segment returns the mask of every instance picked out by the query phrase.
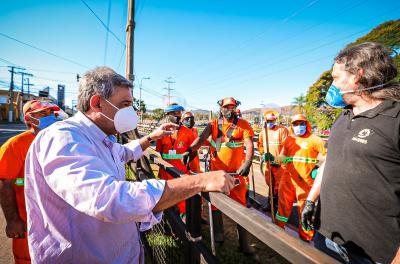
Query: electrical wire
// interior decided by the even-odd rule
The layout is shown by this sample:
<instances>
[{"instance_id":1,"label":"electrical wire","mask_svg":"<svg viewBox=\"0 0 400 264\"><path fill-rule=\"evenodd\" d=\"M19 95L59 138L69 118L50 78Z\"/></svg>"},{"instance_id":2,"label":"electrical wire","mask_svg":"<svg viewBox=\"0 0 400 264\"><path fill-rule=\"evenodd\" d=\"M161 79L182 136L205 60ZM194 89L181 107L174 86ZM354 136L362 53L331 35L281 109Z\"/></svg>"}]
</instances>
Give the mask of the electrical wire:
<instances>
[{"instance_id":1,"label":"electrical wire","mask_svg":"<svg viewBox=\"0 0 400 264\"><path fill-rule=\"evenodd\" d=\"M118 42L125 47L126 47L125 43L120 40L113 31L112 32L109 28L102 20L94 11L86 2L87 1L82 0L81 1L89 10L97 19L102 25L111 35L115 37Z\"/></svg>"},{"instance_id":2,"label":"electrical wire","mask_svg":"<svg viewBox=\"0 0 400 264\"><path fill-rule=\"evenodd\" d=\"M60 56L56 54L51 52L35 46L26 42L19 40L6 34L0 32L0 36L2 36L9 39L34 49L42 52L49 55L71 63L79 66L85 68L89 69L89 67L80 63L62 56Z\"/></svg>"}]
</instances>

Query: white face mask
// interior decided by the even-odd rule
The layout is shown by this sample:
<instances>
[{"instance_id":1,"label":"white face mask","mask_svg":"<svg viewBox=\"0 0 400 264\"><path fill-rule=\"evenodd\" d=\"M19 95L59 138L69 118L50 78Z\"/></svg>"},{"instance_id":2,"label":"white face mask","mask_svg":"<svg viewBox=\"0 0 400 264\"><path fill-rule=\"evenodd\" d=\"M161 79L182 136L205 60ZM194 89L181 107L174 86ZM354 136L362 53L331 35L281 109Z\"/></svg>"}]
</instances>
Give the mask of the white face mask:
<instances>
[{"instance_id":1,"label":"white face mask","mask_svg":"<svg viewBox=\"0 0 400 264\"><path fill-rule=\"evenodd\" d=\"M109 120L114 123L115 128L117 132L122 133L124 133L132 130L136 128L138 123L139 119L136 112L132 106L127 107L120 109L115 106L111 102L104 98L104 100L108 102L111 105L118 110L115 115L113 120L102 113L99 113Z\"/></svg>"}]
</instances>

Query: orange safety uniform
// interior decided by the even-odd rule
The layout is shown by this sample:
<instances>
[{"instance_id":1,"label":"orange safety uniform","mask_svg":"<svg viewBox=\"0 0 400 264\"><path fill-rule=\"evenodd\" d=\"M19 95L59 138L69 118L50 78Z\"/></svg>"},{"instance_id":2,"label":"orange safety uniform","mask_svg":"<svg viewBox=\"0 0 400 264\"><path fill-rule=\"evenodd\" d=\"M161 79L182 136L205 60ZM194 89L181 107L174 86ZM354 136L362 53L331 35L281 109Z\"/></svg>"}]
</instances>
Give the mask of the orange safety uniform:
<instances>
[{"instance_id":1,"label":"orange safety uniform","mask_svg":"<svg viewBox=\"0 0 400 264\"><path fill-rule=\"evenodd\" d=\"M11 138L0 147L0 179L11 180L15 180L15 183L13 187L15 192L19 216L22 221L26 224L27 220L24 191L24 166L27 153L29 148L35 137L35 135L30 131L26 131L16 136ZM20 264L26 264L31 262L29 252L27 236L27 232L25 232L25 238L21 238L13 239L12 247L15 263Z\"/></svg>"},{"instance_id":2,"label":"orange safety uniform","mask_svg":"<svg viewBox=\"0 0 400 264\"><path fill-rule=\"evenodd\" d=\"M289 130L290 135L286 140L283 146L282 154L286 156L286 160L287 164L284 166L284 171L280 181L279 190L278 210L276 216L276 224L283 228L288 220L292 210L294 200L297 199L298 211L298 216L301 217L301 212L305 204L306 199L314 182L311 176L311 172L316 167L318 154L326 155L326 150L324 146L324 142L320 137L313 135L310 124L307 121L307 132L302 136L294 136L292 127ZM313 230L304 230L300 222L299 227L299 234L301 239L309 241L313 238L314 232Z\"/></svg>"},{"instance_id":3,"label":"orange safety uniform","mask_svg":"<svg viewBox=\"0 0 400 264\"><path fill-rule=\"evenodd\" d=\"M286 127L277 125L272 128L268 129L268 143L270 153L275 157L280 155L283 147L283 144L288 136L288 131ZM283 172L281 166L277 164L272 162L271 167L271 173L273 177L274 181L274 194L278 193L279 184L281 176ZM258 148L260 155L261 155L267 151L266 144L267 142L264 142L265 134L265 129L262 129L259 135L258 142ZM267 185L270 186L269 179L268 167L265 162L265 168L264 172Z\"/></svg>"},{"instance_id":4,"label":"orange safety uniform","mask_svg":"<svg viewBox=\"0 0 400 264\"><path fill-rule=\"evenodd\" d=\"M211 146L210 171L223 170L226 172L231 172L235 173L240 167L245 160L244 145L244 139L249 138L254 136L254 132L248 122L242 119L238 119L236 126L233 131L230 140L226 136L232 125L234 125L233 122L224 122L221 120L216 119L211 122ZM229 196L246 207L246 188L248 184L247 177L239 176L234 176L240 180L240 184L233 189L231 191ZM222 132L221 147L218 153L216 150L216 145L218 134L218 125L220 121L222 124Z\"/></svg>"},{"instance_id":5,"label":"orange safety uniform","mask_svg":"<svg viewBox=\"0 0 400 264\"><path fill-rule=\"evenodd\" d=\"M182 163L182 155L190 146L195 139L196 138L192 130L184 126L180 126L178 130L172 135L164 137L156 141L156 151L160 153L163 159L181 171L189 175L191 169L192 171L200 168L199 164L196 165L196 162L192 161L189 164L190 170ZM175 179L171 175L164 170L160 169L159 174L159 178L166 180ZM178 207L181 214L185 214L185 202L183 201L177 204Z\"/></svg>"},{"instance_id":6,"label":"orange safety uniform","mask_svg":"<svg viewBox=\"0 0 400 264\"><path fill-rule=\"evenodd\" d=\"M193 173L197 173L201 172L200 165L200 160L198 155L196 155L196 156L190 163L190 171ZM194 127L190 129L193 133L195 139L198 138L198 132L196 128Z\"/></svg>"}]
</instances>

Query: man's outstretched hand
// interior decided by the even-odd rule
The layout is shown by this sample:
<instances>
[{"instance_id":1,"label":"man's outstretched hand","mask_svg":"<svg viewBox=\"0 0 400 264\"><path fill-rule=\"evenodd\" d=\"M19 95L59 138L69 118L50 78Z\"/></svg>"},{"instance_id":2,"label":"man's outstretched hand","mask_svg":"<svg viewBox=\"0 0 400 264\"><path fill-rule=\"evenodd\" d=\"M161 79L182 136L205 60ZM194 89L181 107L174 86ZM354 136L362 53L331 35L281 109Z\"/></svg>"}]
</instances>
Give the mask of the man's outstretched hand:
<instances>
[{"instance_id":1,"label":"man's outstretched hand","mask_svg":"<svg viewBox=\"0 0 400 264\"><path fill-rule=\"evenodd\" d=\"M172 123L166 123L164 124L163 124L155 130L149 134L150 138L154 140L157 140L165 136L167 136L173 134L174 131L180 127L176 124Z\"/></svg>"}]
</instances>

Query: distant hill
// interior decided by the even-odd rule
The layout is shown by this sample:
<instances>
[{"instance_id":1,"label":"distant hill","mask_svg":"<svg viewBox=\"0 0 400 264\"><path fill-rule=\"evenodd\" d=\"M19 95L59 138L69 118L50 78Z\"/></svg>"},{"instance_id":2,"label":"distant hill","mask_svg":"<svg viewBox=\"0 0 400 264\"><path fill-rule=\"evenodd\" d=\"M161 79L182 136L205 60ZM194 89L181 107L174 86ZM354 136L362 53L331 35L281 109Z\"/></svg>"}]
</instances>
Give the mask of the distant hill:
<instances>
[{"instance_id":1,"label":"distant hill","mask_svg":"<svg viewBox=\"0 0 400 264\"><path fill-rule=\"evenodd\" d=\"M297 107L291 105L279 107L278 105L270 104L270 106L276 106L274 107L267 107L263 109L273 110L277 111L281 115L293 115L298 113L299 112L297 108ZM261 108L251 108L253 109L249 109L242 112L242 114L247 114L247 115L251 114L260 113L261 112Z\"/></svg>"}]
</instances>

